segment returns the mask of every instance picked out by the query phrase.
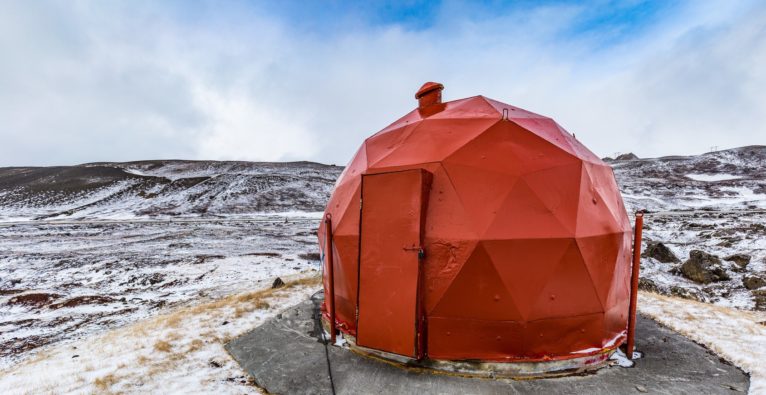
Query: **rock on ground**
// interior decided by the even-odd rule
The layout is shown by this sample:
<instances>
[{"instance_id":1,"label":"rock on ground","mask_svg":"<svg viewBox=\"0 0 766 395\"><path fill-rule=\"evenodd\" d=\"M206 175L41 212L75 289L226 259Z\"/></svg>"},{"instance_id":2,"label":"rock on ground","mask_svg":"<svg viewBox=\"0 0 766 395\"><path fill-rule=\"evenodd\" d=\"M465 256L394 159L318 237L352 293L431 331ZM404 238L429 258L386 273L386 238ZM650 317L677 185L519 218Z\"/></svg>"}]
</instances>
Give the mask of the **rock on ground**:
<instances>
[{"instance_id":1,"label":"rock on ground","mask_svg":"<svg viewBox=\"0 0 766 395\"><path fill-rule=\"evenodd\" d=\"M766 280L762 276L752 275L748 275L743 278L743 286L749 290L754 290L766 286Z\"/></svg>"},{"instance_id":2,"label":"rock on ground","mask_svg":"<svg viewBox=\"0 0 766 395\"><path fill-rule=\"evenodd\" d=\"M642 256L643 257L653 258L663 263L679 263L680 259L664 244L660 242L649 242Z\"/></svg>"},{"instance_id":3,"label":"rock on ground","mask_svg":"<svg viewBox=\"0 0 766 395\"><path fill-rule=\"evenodd\" d=\"M746 254L734 254L724 258L725 261L729 261L732 262L737 265L740 269L744 269L750 262L751 260L751 256Z\"/></svg>"},{"instance_id":4,"label":"rock on ground","mask_svg":"<svg viewBox=\"0 0 766 395\"><path fill-rule=\"evenodd\" d=\"M687 278L693 281L704 284L727 280L730 278L721 264L721 260L717 256L698 250L691 250L690 257L680 268L681 273Z\"/></svg>"}]
</instances>

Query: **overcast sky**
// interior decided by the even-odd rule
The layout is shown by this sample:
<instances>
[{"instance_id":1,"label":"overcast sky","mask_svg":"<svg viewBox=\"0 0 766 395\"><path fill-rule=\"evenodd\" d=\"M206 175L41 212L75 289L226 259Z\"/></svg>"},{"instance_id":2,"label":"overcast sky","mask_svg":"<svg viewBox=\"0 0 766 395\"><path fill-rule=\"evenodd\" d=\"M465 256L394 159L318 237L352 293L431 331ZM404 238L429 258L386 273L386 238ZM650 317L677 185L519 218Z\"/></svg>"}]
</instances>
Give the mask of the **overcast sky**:
<instances>
[{"instance_id":1,"label":"overcast sky","mask_svg":"<svg viewBox=\"0 0 766 395\"><path fill-rule=\"evenodd\" d=\"M425 80L443 82L446 101L480 94L552 117L600 156L631 151L642 157L706 152L715 145L721 149L752 144L766 144L766 1L591 2L586 5L563 2L409 2L396 6L366 2L277 1L273 2L61 1L0 0L0 166L73 164L96 161L122 161L159 158L282 161L303 159L344 165L364 139L415 107L414 93Z\"/></svg>"}]
</instances>

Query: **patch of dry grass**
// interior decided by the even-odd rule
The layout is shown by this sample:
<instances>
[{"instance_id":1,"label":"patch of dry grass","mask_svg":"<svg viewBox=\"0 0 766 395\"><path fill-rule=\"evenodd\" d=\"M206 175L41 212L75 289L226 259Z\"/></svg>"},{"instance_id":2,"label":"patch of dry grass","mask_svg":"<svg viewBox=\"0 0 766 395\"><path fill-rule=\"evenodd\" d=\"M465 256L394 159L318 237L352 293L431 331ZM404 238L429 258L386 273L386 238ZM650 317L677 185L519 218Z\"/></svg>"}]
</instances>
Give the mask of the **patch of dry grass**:
<instances>
[{"instance_id":1,"label":"patch of dry grass","mask_svg":"<svg viewBox=\"0 0 766 395\"><path fill-rule=\"evenodd\" d=\"M90 375L80 384L67 383L69 389L87 393L106 393L125 386L135 384L153 386L169 372L196 366L198 358L204 358L202 369L207 368L208 355L224 354L223 343L241 334L244 329L257 324L275 312L264 312L286 304L281 301L295 297L294 289L299 288L303 294L321 283L321 277L308 277L285 282L284 286L231 295L215 300L197 305L177 308L166 314L141 321L117 330L110 331L89 343L103 352L98 353L98 361L99 370L96 375L94 365L85 363L79 367L78 372ZM52 358L47 351L38 354L33 360L13 369L19 371L36 369L35 363ZM119 363L114 363L112 369L102 369L110 358L119 359ZM121 345L120 351L115 354L113 345ZM42 384L37 387L37 394L43 388ZM56 352L56 356L59 360L62 352Z\"/></svg>"},{"instance_id":2,"label":"patch of dry grass","mask_svg":"<svg viewBox=\"0 0 766 395\"><path fill-rule=\"evenodd\" d=\"M108 391L112 388L113 385L117 383L117 377L113 374L108 374L104 376L94 380L94 384L97 389L103 392Z\"/></svg>"},{"instance_id":3,"label":"patch of dry grass","mask_svg":"<svg viewBox=\"0 0 766 395\"><path fill-rule=\"evenodd\" d=\"M171 351L172 347L170 343L164 340L160 340L156 342L155 343L153 349L160 352L164 352L166 353Z\"/></svg>"},{"instance_id":4,"label":"patch of dry grass","mask_svg":"<svg viewBox=\"0 0 766 395\"><path fill-rule=\"evenodd\" d=\"M272 307L268 300L277 300L289 295L289 290L298 287L309 287L321 284L321 276L301 278L286 282L284 286L277 288L271 288L228 296L217 300L190 307L181 308L169 314L147 322L143 326L135 328L135 334L143 334L162 328L178 328L183 326L185 320L189 319L209 321L211 326L226 319L238 319L257 310L266 310ZM184 339L176 332L171 332L155 343L153 349L164 354L164 361L177 361L183 359L187 353L199 350L211 343L223 343L229 340L234 336L222 336L215 328L207 330L200 331L195 339ZM173 363L154 363L149 359L142 356L142 365L151 364L149 375L154 375L172 369ZM175 346L183 347L184 351L179 351ZM185 340L185 344L175 344Z\"/></svg>"},{"instance_id":5,"label":"patch of dry grass","mask_svg":"<svg viewBox=\"0 0 766 395\"><path fill-rule=\"evenodd\" d=\"M684 299L683 304L714 311L724 314L734 314L740 317L756 322L763 321L766 317L766 312L734 309L730 307L721 306L689 299ZM679 297L664 295L658 293L647 291L639 291L639 294L645 297L668 303L678 302ZM686 317L692 318L696 318L696 316L690 314Z\"/></svg>"},{"instance_id":6,"label":"patch of dry grass","mask_svg":"<svg viewBox=\"0 0 766 395\"><path fill-rule=\"evenodd\" d=\"M196 351L200 349L204 346L205 342L200 339L196 339L192 340L187 349L187 352L192 352Z\"/></svg>"},{"instance_id":7,"label":"patch of dry grass","mask_svg":"<svg viewBox=\"0 0 766 395\"><path fill-rule=\"evenodd\" d=\"M171 315L170 317L169 315L165 321L165 325L174 328L178 327L181 322L181 318L183 318L179 315Z\"/></svg>"}]
</instances>

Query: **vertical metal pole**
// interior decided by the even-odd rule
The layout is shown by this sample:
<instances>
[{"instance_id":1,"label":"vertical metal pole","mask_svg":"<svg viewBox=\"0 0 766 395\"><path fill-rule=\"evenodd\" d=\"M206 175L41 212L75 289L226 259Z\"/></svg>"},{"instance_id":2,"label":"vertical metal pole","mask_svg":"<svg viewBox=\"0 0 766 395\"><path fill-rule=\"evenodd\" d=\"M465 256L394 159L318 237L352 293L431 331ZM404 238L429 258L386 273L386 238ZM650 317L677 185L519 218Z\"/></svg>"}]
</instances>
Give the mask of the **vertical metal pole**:
<instances>
[{"instance_id":1,"label":"vertical metal pole","mask_svg":"<svg viewBox=\"0 0 766 395\"><path fill-rule=\"evenodd\" d=\"M637 212L635 221L632 268L631 287L628 324L628 329L626 355L628 359L632 359L633 355L635 340L636 313L637 297L639 278L640 260L642 236L643 216L643 212Z\"/></svg>"},{"instance_id":2,"label":"vertical metal pole","mask_svg":"<svg viewBox=\"0 0 766 395\"><path fill-rule=\"evenodd\" d=\"M335 304L334 281L334 269L332 243L332 227L331 216L328 212L325 219L325 250L327 269L329 287L328 292L330 293L326 297L327 305L330 317L330 340L333 345L336 341L336 325Z\"/></svg>"}]
</instances>

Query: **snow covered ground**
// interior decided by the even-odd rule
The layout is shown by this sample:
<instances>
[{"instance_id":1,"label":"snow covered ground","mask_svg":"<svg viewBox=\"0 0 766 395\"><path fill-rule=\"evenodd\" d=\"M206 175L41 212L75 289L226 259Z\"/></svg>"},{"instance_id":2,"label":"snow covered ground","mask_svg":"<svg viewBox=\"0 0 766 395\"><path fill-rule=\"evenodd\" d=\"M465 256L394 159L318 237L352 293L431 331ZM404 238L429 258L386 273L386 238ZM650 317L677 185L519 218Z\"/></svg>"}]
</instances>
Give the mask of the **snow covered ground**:
<instances>
[{"instance_id":1,"label":"snow covered ground","mask_svg":"<svg viewBox=\"0 0 766 395\"><path fill-rule=\"evenodd\" d=\"M77 394L108 393L190 393L245 394L260 393L236 362L228 355L223 346L229 340L264 322L286 308L304 300L320 288L320 279L316 276L299 278L278 289L266 289L235 294L208 302L175 309L136 323L71 342L56 345L21 363L0 371L0 394L72 393Z\"/></svg>"},{"instance_id":2,"label":"snow covered ground","mask_svg":"<svg viewBox=\"0 0 766 395\"><path fill-rule=\"evenodd\" d=\"M268 289L231 295L214 301L181 308L111 331L53 347L11 368L0 370L0 393L100 393L104 392L145 393L195 392L203 387L205 393L231 394L258 393L245 374L222 347L225 342L272 317L285 308L303 300L320 287L319 277L307 277L291 283L280 289ZM766 326L761 322L766 319L766 314L743 311L643 292L639 296L640 312L708 347L718 355L740 367L751 375L750 394L766 393Z\"/></svg>"},{"instance_id":3,"label":"snow covered ground","mask_svg":"<svg viewBox=\"0 0 766 395\"><path fill-rule=\"evenodd\" d=\"M721 357L739 367L750 374L751 380L749 394L766 394L766 313L744 311L677 298L668 297L647 292L640 292L638 306L641 313L707 347Z\"/></svg>"},{"instance_id":4,"label":"snow covered ground","mask_svg":"<svg viewBox=\"0 0 766 395\"><path fill-rule=\"evenodd\" d=\"M676 256L677 262L661 262L651 257L642 258L642 288L662 293L743 309L766 309L766 290L755 287L761 279L766 283L766 176L766 146L749 146L695 156L675 156L656 158L609 161L613 168L629 213L641 210L646 212L644 219L644 251L650 243L662 243ZM695 282L684 275L679 268L689 259L691 250L699 250L719 258L727 279L705 283ZM740 264L725 259L739 254ZM749 288L744 285L747 279Z\"/></svg>"},{"instance_id":5,"label":"snow covered ground","mask_svg":"<svg viewBox=\"0 0 766 395\"><path fill-rule=\"evenodd\" d=\"M744 286L744 279L751 277L766 277L766 212L716 211L678 211L667 213L646 213L644 222L643 250L652 242L661 242L679 259L677 263L662 262L650 257L643 257L641 265L642 287L666 294L686 297L719 305L747 309L755 309L756 305L753 293ZM729 279L703 284L691 280L678 273L679 267L689 258L691 250L701 250L718 256ZM742 268L735 262L724 259L737 254L743 254L749 257L749 263Z\"/></svg>"},{"instance_id":6,"label":"snow covered ground","mask_svg":"<svg viewBox=\"0 0 766 395\"><path fill-rule=\"evenodd\" d=\"M687 174L686 177L696 181L703 181L710 182L732 180L741 178L743 177L735 175L727 174Z\"/></svg>"},{"instance_id":7,"label":"snow covered ground","mask_svg":"<svg viewBox=\"0 0 766 395\"><path fill-rule=\"evenodd\" d=\"M117 327L161 313L170 308L264 287L271 284L275 277L317 273L319 267L315 231L318 221L315 215L264 216L260 218L220 220L116 221L57 223L33 222L0 226L0 368L9 366L29 356L45 345L74 340L107 329Z\"/></svg>"}]
</instances>

